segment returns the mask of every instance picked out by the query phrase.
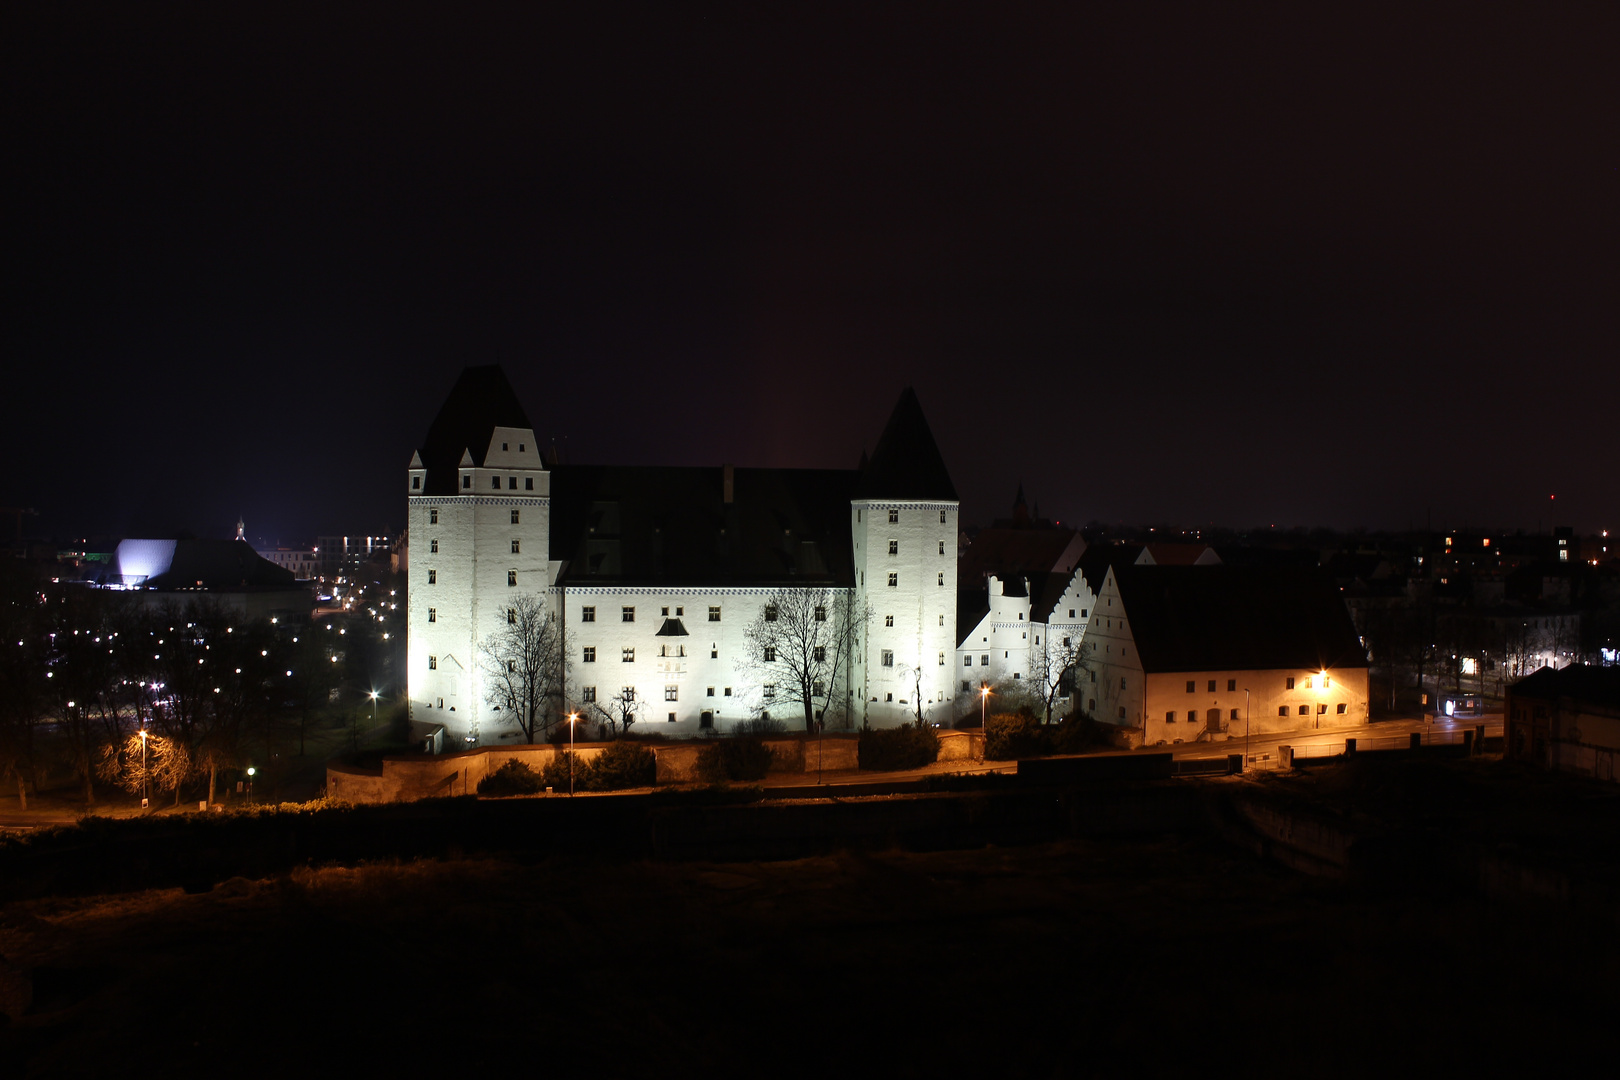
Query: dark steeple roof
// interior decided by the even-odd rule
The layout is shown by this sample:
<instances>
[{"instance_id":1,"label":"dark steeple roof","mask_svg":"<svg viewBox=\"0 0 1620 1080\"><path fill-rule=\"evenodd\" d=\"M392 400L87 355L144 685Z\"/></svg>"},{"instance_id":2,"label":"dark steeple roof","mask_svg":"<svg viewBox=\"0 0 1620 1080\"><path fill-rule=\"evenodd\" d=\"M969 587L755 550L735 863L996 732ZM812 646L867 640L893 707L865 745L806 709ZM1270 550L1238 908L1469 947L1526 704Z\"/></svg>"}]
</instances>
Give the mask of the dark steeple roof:
<instances>
[{"instance_id":1,"label":"dark steeple roof","mask_svg":"<svg viewBox=\"0 0 1620 1080\"><path fill-rule=\"evenodd\" d=\"M424 494L453 494L457 491L456 475L465 451L470 452L473 466L481 466L496 427L532 429L521 403L499 365L465 367L430 428L421 451L423 465L428 471Z\"/></svg>"},{"instance_id":2,"label":"dark steeple roof","mask_svg":"<svg viewBox=\"0 0 1620 1080\"><path fill-rule=\"evenodd\" d=\"M866 467L861 473L855 494L856 498L881 498L956 501L958 496L913 388L905 387Z\"/></svg>"}]
</instances>

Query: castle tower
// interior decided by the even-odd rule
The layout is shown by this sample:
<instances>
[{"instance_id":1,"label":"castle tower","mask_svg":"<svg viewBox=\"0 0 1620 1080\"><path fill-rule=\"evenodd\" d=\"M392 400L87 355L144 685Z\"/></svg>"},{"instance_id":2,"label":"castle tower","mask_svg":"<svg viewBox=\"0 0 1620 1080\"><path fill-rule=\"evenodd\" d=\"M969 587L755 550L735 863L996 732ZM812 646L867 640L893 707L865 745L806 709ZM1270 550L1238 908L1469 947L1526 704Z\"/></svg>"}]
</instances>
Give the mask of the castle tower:
<instances>
[{"instance_id":1,"label":"castle tower","mask_svg":"<svg viewBox=\"0 0 1620 1080\"><path fill-rule=\"evenodd\" d=\"M905 388L870 459L857 481L850 511L857 596L870 607L871 618L860 650L856 684L864 687L862 716L873 726L890 727L915 719L919 712L929 721L949 719L954 685L957 543L959 512L958 496L912 387Z\"/></svg>"},{"instance_id":2,"label":"castle tower","mask_svg":"<svg viewBox=\"0 0 1620 1080\"><path fill-rule=\"evenodd\" d=\"M461 748L480 737L480 719L488 730L491 719L479 676L478 643L503 630L511 598L527 593L549 602L551 571L549 563L550 480L528 418L499 365L466 367L432 424L422 447L413 454L408 471L408 522L411 551L408 573L408 688L412 718L445 725L447 746Z\"/></svg>"}]
</instances>

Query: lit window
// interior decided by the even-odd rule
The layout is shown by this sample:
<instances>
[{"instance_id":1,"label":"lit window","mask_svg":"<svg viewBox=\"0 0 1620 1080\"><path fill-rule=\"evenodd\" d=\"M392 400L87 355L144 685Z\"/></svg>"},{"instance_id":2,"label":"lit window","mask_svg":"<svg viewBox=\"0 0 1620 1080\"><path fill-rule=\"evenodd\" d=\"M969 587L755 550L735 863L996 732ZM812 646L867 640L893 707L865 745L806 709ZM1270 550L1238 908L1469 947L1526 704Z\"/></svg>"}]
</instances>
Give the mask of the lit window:
<instances>
[{"instance_id":1,"label":"lit window","mask_svg":"<svg viewBox=\"0 0 1620 1080\"><path fill-rule=\"evenodd\" d=\"M428 623L436 623L436 608L430 607L428 610Z\"/></svg>"},{"instance_id":2,"label":"lit window","mask_svg":"<svg viewBox=\"0 0 1620 1080\"><path fill-rule=\"evenodd\" d=\"M582 688L581 693L581 701L585 703L591 703L596 701L596 688L593 686L587 686Z\"/></svg>"},{"instance_id":3,"label":"lit window","mask_svg":"<svg viewBox=\"0 0 1620 1080\"><path fill-rule=\"evenodd\" d=\"M596 611L595 606L584 606L581 610L581 622L592 623L595 621Z\"/></svg>"},{"instance_id":4,"label":"lit window","mask_svg":"<svg viewBox=\"0 0 1620 1080\"><path fill-rule=\"evenodd\" d=\"M883 650L881 654L881 666L888 667L893 667L894 661L894 655L892 650Z\"/></svg>"},{"instance_id":5,"label":"lit window","mask_svg":"<svg viewBox=\"0 0 1620 1080\"><path fill-rule=\"evenodd\" d=\"M582 659L584 663L594 663L596 660L596 647L584 647Z\"/></svg>"},{"instance_id":6,"label":"lit window","mask_svg":"<svg viewBox=\"0 0 1620 1080\"><path fill-rule=\"evenodd\" d=\"M622 662L627 663L634 662L635 656L635 651L634 647L624 647L622 650Z\"/></svg>"},{"instance_id":7,"label":"lit window","mask_svg":"<svg viewBox=\"0 0 1620 1080\"><path fill-rule=\"evenodd\" d=\"M437 666L437 659L436 655L429 655L428 660L428 668L431 670L436 670Z\"/></svg>"},{"instance_id":8,"label":"lit window","mask_svg":"<svg viewBox=\"0 0 1620 1080\"><path fill-rule=\"evenodd\" d=\"M717 622L721 621L721 607L717 606L708 606L708 622Z\"/></svg>"},{"instance_id":9,"label":"lit window","mask_svg":"<svg viewBox=\"0 0 1620 1080\"><path fill-rule=\"evenodd\" d=\"M1313 679L1309 677L1305 679L1304 688L1307 689L1313 689Z\"/></svg>"}]
</instances>

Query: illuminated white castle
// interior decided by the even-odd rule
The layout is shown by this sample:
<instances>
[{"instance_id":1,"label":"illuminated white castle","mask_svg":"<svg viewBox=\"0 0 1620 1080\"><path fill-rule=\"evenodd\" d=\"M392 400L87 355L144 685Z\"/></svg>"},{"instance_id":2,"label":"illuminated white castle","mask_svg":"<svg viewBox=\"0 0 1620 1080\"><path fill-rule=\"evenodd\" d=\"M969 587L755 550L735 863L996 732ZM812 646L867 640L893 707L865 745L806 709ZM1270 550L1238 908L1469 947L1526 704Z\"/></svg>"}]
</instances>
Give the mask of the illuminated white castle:
<instances>
[{"instance_id":1,"label":"illuminated white castle","mask_svg":"<svg viewBox=\"0 0 1620 1080\"><path fill-rule=\"evenodd\" d=\"M541 596L565 629L569 657L568 702L571 708L617 695L635 700L638 723L675 735L725 729L770 709L770 688L743 681L744 630L781 589L827 589L870 606L837 707L828 707L828 725L895 726L921 713L932 720L949 720L956 694L958 496L914 392L904 390L870 459L855 470L587 466L544 462L532 425L500 368L466 368L411 461L407 476L409 544L408 683L413 718L443 724L451 741L476 737L487 744L512 730L484 698L477 645L505 629L514 596Z\"/></svg>"}]
</instances>

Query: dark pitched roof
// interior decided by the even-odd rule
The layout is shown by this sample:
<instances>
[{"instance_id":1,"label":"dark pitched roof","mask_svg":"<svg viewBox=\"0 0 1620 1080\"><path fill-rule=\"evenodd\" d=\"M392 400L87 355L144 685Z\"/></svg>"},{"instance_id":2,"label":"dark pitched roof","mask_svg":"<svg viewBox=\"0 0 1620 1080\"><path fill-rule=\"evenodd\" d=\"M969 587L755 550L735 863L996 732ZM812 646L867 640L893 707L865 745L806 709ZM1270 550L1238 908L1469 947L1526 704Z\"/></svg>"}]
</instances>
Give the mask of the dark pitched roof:
<instances>
[{"instance_id":1,"label":"dark pitched roof","mask_svg":"<svg viewBox=\"0 0 1620 1080\"><path fill-rule=\"evenodd\" d=\"M120 543L102 579L102 583L126 583L148 589L164 590L201 588L219 590L298 588L293 572L264 559L243 540L186 539L169 541L129 539Z\"/></svg>"},{"instance_id":2,"label":"dark pitched roof","mask_svg":"<svg viewBox=\"0 0 1620 1080\"><path fill-rule=\"evenodd\" d=\"M1133 565L1141 552L1141 545L1131 544L1096 544L1087 548L1080 558L1080 569L1093 595L1101 590L1109 567L1119 568Z\"/></svg>"},{"instance_id":3,"label":"dark pitched roof","mask_svg":"<svg viewBox=\"0 0 1620 1080\"><path fill-rule=\"evenodd\" d=\"M961 586L957 589L956 620L956 638L958 648L962 647L966 638L980 623L990 610L987 583L982 580Z\"/></svg>"},{"instance_id":4,"label":"dark pitched roof","mask_svg":"<svg viewBox=\"0 0 1620 1080\"><path fill-rule=\"evenodd\" d=\"M499 365L467 366L462 372L429 429L420 453L427 473L423 494L453 494L457 492L457 472L464 452L470 452L474 466L481 466L496 427L532 428L519 399Z\"/></svg>"},{"instance_id":5,"label":"dark pitched roof","mask_svg":"<svg viewBox=\"0 0 1620 1080\"><path fill-rule=\"evenodd\" d=\"M1057 570L1059 560L1069 548L1076 535L1075 530L1065 528L1037 529L987 528L979 531L961 554L958 569L959 580L967 584L990 573L1002 578Z\"/></svg>"},{"instance_id":6,"label":"dark pitched roof","mask_svg":"<svg viewBox=\"0 0 1620 1080\"><path fill-rule=\"evenodd\" d=\"M852 497L956 501L957 494L914 390L906 386L897 403L865 469L861 471Z\"/></svg>"},{"instance_id":7,"label":"dark pitched roof","mask_svg":"<svg viewBox=\"0 0 1620 1080\"><path fill-rule=\"evenodd\" d=\"M1574 665L1561 669L1544 667L1508 687L1514 697L1531 697L1549 701L1566 697L1582 703L1620 709L1620 667L1596 667L1581 665Z\"/></svg>"},{"instance_id":8,"label":"dark pitched roof","mask_svg":"<svg viewBox=\"0 0 1620 1080\"><path fill-rule=\"evenodd\" d=\"M551 558L569 562L562 581L570 585L770 586L796 584L853 585L854 579L849 516L851 493L857 474L848 470L734 469L733 501L724 501L724 467L641 467L560 465L551 472Z\"/></svg>"},{"instance_id":9,"label":"dark pitched roof","mask_svg":"<svg viewBox=\"0 0 1620 1080\"><path fill-rule=\"evenodd\" d=\"M1120 566L1112 568L1145 672L1287 669L1309 670L1367 666L1367 659L1337 585L1323 572L1291 568Z\"/></svg>"}]
</instances>

